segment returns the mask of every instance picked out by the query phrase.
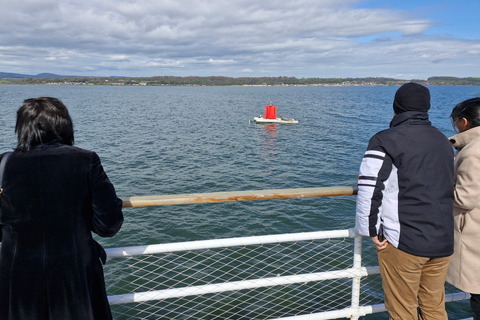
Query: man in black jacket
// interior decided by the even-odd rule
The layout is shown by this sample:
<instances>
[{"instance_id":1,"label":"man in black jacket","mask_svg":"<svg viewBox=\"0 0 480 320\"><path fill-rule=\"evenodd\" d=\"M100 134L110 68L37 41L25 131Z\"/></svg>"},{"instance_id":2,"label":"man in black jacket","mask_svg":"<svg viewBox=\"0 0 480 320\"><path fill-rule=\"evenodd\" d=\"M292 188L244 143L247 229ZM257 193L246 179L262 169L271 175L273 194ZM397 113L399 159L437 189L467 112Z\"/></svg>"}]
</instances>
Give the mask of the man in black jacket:
<instances>
[{"instance_id":1,"label":"man in black jacket","mask_svg":"<svg viewBox=\"0 0 480 320\"><path fill-rule=\"evenodd\" d=\"M425 86L409 82L396 91L393 107L395 114L389 129L379 132L371 138L360 168L356 214L358 232L362 235L371 237L377 249L383 287L385 294L385 304L391 319L418 319L417 307L423 320L447 320L444 297L444 283L453 248L453 152L451 144L446 137L429 122L427 113L430 107L430 92ZM383 228L383 235L378 234Z\"/></svg>"}]
</instances>

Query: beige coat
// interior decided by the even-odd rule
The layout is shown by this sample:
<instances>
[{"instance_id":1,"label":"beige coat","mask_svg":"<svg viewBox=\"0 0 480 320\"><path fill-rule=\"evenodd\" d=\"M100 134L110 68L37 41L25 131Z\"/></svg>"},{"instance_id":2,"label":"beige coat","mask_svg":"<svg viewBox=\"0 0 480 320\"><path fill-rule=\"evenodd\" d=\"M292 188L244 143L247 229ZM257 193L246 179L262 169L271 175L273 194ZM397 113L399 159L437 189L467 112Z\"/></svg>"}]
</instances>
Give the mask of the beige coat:
<instances>
[{"instance_id":1,"label":"beige coat","mask_svg":"<svg viewBox=\"0 0 480 320\"><path fill-rule=\"evenodd\" d=\"M454 252L451 263L448 270L447 281L456 287L466 292L471 293L480 294L480 127L475 127L451 137L450 139L457 150L454 163L455 169L455 195L454 210L455 232L454 231L455 241Z\"/></svg>"}]
</instances>

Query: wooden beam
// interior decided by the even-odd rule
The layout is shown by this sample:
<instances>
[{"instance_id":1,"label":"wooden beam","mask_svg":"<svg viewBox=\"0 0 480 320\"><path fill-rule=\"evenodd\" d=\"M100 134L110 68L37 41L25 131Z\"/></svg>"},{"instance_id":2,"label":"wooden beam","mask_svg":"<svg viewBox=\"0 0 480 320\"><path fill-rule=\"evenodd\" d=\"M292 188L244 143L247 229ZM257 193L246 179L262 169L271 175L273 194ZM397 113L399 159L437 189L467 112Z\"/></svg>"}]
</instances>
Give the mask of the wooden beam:
<instances>
[{"instance_id":1,"label":"wooden beam","mask_svg":"<svg viewBox=\"0 0 480 320\"><path fill-rule=\"evenodd\" d=\"M357 195L357 188L349 186L341 186L339 187L328 187L308 188L286 189L256 190L206 193L169 195L147 196L136 196L123 200L123 207L140 207L157 206L187 204L237 201L266 200L277 199L302 198L336 196Z\"/></svg>"}]
</instances>

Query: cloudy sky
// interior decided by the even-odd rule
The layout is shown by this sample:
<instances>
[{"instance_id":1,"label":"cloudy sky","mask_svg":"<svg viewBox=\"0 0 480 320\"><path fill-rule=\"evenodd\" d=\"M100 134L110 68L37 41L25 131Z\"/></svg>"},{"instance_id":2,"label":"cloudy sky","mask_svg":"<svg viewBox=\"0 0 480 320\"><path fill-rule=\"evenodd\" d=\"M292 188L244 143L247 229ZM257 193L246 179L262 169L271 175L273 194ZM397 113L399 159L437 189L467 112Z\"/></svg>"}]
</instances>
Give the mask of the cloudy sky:
<instances>
[{"instance_id":1,"label":"cloudy sky","mask_svg":"<svg viewBox=\"0 0 480 320\"><path fill-rule=\"evenodd\" d=\"M47 72L65 75L114 76L154 76L158 75L254 77L265 76L320 77L391 77L403 79L425 79L431 76L452 76L463 77L480 76L480 0L200 0L0 0L0 72L32 74Z\"/></svg>"}]
</instances>

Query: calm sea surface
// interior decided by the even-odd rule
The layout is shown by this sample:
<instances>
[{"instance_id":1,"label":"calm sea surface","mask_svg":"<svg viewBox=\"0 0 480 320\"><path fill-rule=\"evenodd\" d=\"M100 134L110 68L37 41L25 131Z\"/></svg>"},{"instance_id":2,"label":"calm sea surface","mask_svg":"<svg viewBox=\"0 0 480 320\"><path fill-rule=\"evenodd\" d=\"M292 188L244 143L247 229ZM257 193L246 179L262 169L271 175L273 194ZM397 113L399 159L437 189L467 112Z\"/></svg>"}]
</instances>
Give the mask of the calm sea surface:
<instances>
[{"instance_id":1,"label":"calm sea surface","mask_svg":"<svg viewBox=\"0 0 480 320\"><path fill-rule=\"evenodd\" d=\"M90 86L4 86L0 87L0 152L7 151L15 146L16 139L14 134L15 114L25 98L51 96L61 99L69 108L75 127L76 146L97 152L120 198L135 196L270 189L345 186L355 186L359 166L369 139L375 133L388 127L393 114L392 107L393 96L398 87L122 87ZM355 197L350 197L320 198L189 205L124 209L125 223L118 235L111 239L100 239L105 247L127 246L219 238L351 228L354 224ZM429 87L432 97L431 120L447 137L454 134L449 115L454 105L468 98L480 96L480 87ZM265 106L271 102L277 106L277 115L294 118L300 122L294 125L258 125L248 121L263 113Z\"/></svg>"}]
</instances>

